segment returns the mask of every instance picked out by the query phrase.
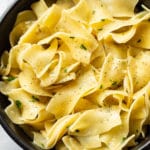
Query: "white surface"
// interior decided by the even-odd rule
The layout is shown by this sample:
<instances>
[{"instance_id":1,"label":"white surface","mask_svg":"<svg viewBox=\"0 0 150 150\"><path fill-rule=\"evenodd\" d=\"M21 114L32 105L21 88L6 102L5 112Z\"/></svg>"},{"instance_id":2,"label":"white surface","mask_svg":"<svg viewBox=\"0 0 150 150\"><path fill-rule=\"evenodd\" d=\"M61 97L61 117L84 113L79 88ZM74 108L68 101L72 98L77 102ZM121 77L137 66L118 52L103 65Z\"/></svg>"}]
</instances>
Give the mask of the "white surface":
<instances>
[{"instance_id":1,"label":"white surface","mask_svg":"<svg viewBox=\"0 0 150 150\"><path fill-rule=\"evenodd\" d=\"M23 150L11 139L3 129L0 125L0 150Z\"/></svg>"},{"instance_id":2,"label":"white surface","mask_svg":"<svg viewBox=\"0 0 150 150\"><path fill-rule=\"evenodd\" d=\"M11 139L3 129L0 125L0 150L23 150ZM0 16L3 15L4 10L5 10L10 7L14 0L0 0Z\"/></svg>"},{"instance_id":3,"label":"white surface","mask_svg":"<svg viewBox=\"0 0 150 150\"><path fill-rule=\"evenodd\" d=\"M4 12L4 10L7 10L12 4L15 0L0 0L1 4L0 2L0 17Z\"/></svg>"}]
</instances>

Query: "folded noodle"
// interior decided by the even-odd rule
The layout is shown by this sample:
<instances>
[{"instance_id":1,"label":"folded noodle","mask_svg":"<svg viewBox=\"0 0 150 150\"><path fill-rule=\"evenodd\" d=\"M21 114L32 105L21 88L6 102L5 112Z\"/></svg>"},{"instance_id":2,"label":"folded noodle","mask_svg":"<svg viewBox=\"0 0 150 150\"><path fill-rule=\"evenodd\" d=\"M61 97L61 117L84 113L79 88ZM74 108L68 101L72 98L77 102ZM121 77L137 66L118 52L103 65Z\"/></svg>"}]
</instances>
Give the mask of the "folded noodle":
<instances>
[{"instance_id":1,"label":"folded noodle","mask_svg":"<svg viewBox=\"0 0 150 150\"><path fill-rule=\"evenodd\" d=\"M27 134L33 139L33 143L42 149L71 150L118 150L129 149L136 145L141 137L144 139L147 133L147 126L150 125L150 63L150 21L150 11L145 6L143 11L137 13L135 11L138 0L58 0L52 5L53 1L39 0L31 5L31 9L18 13L14 26L9 36L11 48L3 52L0 62L0 73L1 77L0 84L0 93L7 96L10 103L4 110L13 123L20 125Z\"/></svg>"}]
</instances>

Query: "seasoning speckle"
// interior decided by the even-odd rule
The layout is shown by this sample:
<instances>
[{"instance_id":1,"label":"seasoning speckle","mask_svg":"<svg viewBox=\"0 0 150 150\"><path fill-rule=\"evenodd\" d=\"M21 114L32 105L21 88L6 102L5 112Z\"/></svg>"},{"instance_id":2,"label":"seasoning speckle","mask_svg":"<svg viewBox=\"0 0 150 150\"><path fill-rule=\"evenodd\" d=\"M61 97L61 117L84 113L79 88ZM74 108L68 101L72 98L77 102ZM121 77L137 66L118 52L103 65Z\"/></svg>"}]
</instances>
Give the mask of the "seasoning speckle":
<instances>
[{"instance_id":1,"label":"seasoning speckle","mask_svg":"<svg viewBox=\"0 0 150 150\"><path fill-rule=\"evenodd\" d=\"M122 138L122 142L123 142L128 138L124 137Z\"/></svg>"},{"instance_id":2,"label":"seasoning speckle","mask_svg":"<svg viewBox=\"0 0 150 150\"><path fill-rule=\"evenodd\" d=\"M9 81L9 82L14 80L15 78L16 80L16 77L10 76L6 76L2 78L4 79L2 80L8 81Z\"/></svg>"},{"instance_id":3,"label":"seasoning speckle","mask_svg":"<svg viewBox=\"0 0 150 150\"><path fill-rule=\"evenodd\" d=\"M78 129L76 129L75 132L77 132L77 133L81 131Z\"/></svg>"},{"instance_id":4,"label":"seasoning speckle","mask_svg":"<svg viewBox=\"0 0 150 150\"><path fill-rule=\"evenodd\" d=\"M102 28L97 29L100 31L101 31L104 29Z\"/></svg>"},{"instance_id":5,"label":"seasoning speckle","mask_svg":"<svg viewBox=\"0 0 150 150\"><path fill-rule=\"evenodd\" d=\"M101 19L101 21L105 21L105 19Z\"/></svg>"},{"instance_id":6,"label":"seasoning speckle","mask_svg":"<svg viewBox=\"0 0 150 150\"><path fill-rule=\"evenodd\" d=\"M80 46L81 49L86 50L87 50L86 46L82 44Z\"/></svg>"},{"instance_id":7,"label":"seasoning speckle","mask_svg":"<svg viewBox=\"0 0 150 150\"><path fill-rule=\"evenodd\" d=\"M143 40L139 39L138 38L137 43L139 43Z\"/></svg>"},{"instance_id":8,"label":"seasoning speckle","mask_svg":"<svg viewBox=\"0 0 150 150\"><path fill-rule=\"evenodd\" d=\"M39 98L33 95L32 98L33 101L39 101Z\"/></svg>"},{"instance_id":9,"label":"seasoning speckle","mask_svg":"<svg viewBox=\"0 0 150 150\"><path fill-rule=\"evenodd\" d=\"M100 89L104 88L103 87L103 85L100 85Z\"/></svg>"},{"instance_id":10,"label":"seasoning speckle","mask_svg":"<svg viewBox=\"0 0 150 150\"><path fill-rule=\"evenodd\" d=\"M22 108L22 104L20 100L16 100L15 103L18 109L21 109Z\"/></svg>"},{"instance_id":11,"label":"seasoning speckle","mask_svg":"<svg viewBox=\"0 0 150 150\"><path fill-rule=\"evenodd\" d=\"M70 36L71 40L72 39L76 38L74 36Z\"/></svg>"},{"instance_id":12,"label":"seasoning speckle","mask_svg":"<svg viewBox=\"0 0 150 150\"><path fill-rule=\"evenodd\" d=\"M67 69L65 67L64 72L67 73Z\"/></svg>"}]
</instances>

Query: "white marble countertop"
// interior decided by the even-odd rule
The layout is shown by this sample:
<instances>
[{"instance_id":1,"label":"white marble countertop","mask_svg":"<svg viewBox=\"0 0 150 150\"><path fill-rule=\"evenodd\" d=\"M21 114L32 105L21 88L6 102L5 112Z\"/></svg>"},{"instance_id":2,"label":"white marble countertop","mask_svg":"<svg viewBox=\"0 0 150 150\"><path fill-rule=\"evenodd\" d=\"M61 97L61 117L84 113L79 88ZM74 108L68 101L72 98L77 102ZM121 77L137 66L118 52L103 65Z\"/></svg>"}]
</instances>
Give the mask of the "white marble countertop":
<instances>
[{"instance_id":1,"label":"white marble countertop","mask_svg":"<svg viewBox=\"0 0 150 150\"><path fill-rule=\"evenodd\" d=\"M23 150L11 139L3 129L0 125L0 150ZM1 4L0 2L0 17L4 14L4 10L6 10L11 6L14 1L15 0L0 0Z\"/></svg>"}]
</instances>

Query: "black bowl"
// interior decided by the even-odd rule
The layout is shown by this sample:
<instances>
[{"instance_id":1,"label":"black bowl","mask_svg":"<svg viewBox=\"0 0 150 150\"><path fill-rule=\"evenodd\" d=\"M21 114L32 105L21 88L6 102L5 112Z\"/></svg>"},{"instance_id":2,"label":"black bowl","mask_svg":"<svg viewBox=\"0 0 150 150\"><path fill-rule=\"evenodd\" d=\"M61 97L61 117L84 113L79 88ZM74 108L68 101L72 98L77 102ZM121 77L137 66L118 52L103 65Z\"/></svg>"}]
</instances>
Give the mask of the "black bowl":
<instances>
[{"instance_id":1,"label":"black bowl","mask_svg":"<svg viewBox=\"0 0 150 150\"><path fill-rule=\"evenodd\" d=\"M18 13L19 12L26 9L29 9L31 4L37 0L14 0L14 3L11 5L9 9L5 10L5 12L3 12L3 16L0 16L0 56L4 50L9 49L10 49L9 38L9 34L12 28L15 21L16 17ZM30 139L18 125L13 124L4 111L4 110L9 104L9 103L6 96L0 94L0 122L2 126L12 139L17 143L25 150L41 150L41 149L32 143L32 139ZM150 129L148 126L148 132L147 136L144 141L140 141L140 144L136 147L131 150L150 150Z\"/></svg>"}]
</instances>

